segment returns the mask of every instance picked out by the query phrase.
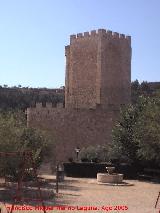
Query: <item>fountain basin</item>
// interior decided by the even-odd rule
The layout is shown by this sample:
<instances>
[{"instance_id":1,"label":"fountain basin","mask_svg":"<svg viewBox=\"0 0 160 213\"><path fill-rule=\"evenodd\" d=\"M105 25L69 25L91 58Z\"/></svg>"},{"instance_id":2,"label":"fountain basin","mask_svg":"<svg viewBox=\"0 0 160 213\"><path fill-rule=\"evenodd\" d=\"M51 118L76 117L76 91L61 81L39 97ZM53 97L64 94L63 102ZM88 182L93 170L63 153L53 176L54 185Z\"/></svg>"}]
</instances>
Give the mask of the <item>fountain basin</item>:
<instances>
[{"instance_id":1,"label":"fountain basin","mask_svg":"<svg viewBox=\"0 0 160 213\"><path fill-rule=\"evenodd\" d=\"M102 173L97 173L97 181L101 183L122 183L123 179L123 174L116 174L112 173L114 174Z\"/></svg>"}]
</instances>

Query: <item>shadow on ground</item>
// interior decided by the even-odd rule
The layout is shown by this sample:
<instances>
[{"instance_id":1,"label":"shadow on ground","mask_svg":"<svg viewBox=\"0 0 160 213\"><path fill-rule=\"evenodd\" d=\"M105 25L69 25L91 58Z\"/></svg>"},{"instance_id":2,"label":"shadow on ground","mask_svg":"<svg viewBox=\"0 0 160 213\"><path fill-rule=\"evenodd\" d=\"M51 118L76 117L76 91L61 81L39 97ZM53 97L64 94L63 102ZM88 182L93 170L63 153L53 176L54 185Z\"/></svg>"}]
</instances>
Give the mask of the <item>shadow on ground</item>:
<instances>
[{"instance_id":1,"label":"shadow on ground","mask_svg":"<svg viewBox=\"0 0 160 213\"><path fill-rule=\"evenodd\" d=\"M56 180L54 179L46 179L40 178L40 185L43 202L44 202L45 206L59 206L68 205L77 197L81 195L72 193L72 191L77 193L80 189L80 187L75 186L71 185L74 183L78 183L80 181L76 180L66 180L63 182L59 182L58 185L58 189L59 193L56 193ZM19 205L21 206L25 205L34 206L42 206L42 204L37 186L38 185L34 182L28 182L24 184L23 183L23 187L21 191L21 201L16 200L15 205ZM12 206L14 198L16 194L16 190L17 184L13 183L7 183L3 188L0 184L0 202L5 203L7 203L7 205Z\"/></svg>"}]
</instances>

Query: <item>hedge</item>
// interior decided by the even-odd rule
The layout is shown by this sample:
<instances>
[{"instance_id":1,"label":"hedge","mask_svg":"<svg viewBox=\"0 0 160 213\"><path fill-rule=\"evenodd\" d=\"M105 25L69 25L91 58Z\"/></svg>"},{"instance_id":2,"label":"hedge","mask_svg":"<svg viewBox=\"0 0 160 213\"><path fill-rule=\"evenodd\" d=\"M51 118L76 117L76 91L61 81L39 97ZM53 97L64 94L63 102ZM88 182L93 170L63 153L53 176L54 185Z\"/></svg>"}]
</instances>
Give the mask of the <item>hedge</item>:
<instances>
[{"instance_id":1,"label":"hedge","mask_svg":"<svg viewBox=\"0 0 160 213\"><path fill-rule=\"evenodd\" d=\"M98 172L99 173L105 173L107 172L106 169L107 166L115 166L115 172L121 173L124 174L124 178L135 178L140 170L141 169L136 166L135 166L127 164L120 164L116 165L108 163L91 163L87 162L79 163L72 162L68 163L64 163L64 171L66 176L73 177L83 177L92 178L96 178Z\"/></svg>"}]
</instances>

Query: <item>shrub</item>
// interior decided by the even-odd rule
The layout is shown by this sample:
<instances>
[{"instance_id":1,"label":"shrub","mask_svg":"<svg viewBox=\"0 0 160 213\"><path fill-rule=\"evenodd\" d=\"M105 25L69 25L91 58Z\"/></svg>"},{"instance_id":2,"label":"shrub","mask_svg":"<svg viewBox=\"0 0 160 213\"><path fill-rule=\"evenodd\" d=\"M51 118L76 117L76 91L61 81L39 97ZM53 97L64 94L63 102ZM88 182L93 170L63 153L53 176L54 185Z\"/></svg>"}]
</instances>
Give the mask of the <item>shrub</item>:
<instances>
[{"instance_id":1,"label":"shrub","mask_svg":"<svg viewBox=\"0 0 160 213\"><path fill-rule=\"evenodd\" d=\"M108 148L106 144L106 146L99 145L97 146L90 146L86 148L82 148L79 154L79 156L82 162L104 162L109 161L109 155L108 157L109 150L109 146Z\"/></svg>"},{"instance_id":2,"label":"shrub","mask_svg":"<svg viewBox=\"0 0 160 213\"><path fill-rule=\"evenodd\" d=\"M25 116L23 112L18 112L14 113L8 112L2 113L1 111L0 116L0 148L1 152L23 152L28 150L32 151L33 158L34 162L36 168L38 168L42 162L45 156L50 157L52 154L53 147L52 150L50 147L53 143L50 137L45 133L41 131L31 128L27 128L26 125ZM1 155L0 160L0 174L3 175L7 175L12 176L16 179L19 173L22 161L22 156L19 155L15 156L7 156ZM27 165L30 166L31 168L31 165Z\"/></svg>"}]
</instances>

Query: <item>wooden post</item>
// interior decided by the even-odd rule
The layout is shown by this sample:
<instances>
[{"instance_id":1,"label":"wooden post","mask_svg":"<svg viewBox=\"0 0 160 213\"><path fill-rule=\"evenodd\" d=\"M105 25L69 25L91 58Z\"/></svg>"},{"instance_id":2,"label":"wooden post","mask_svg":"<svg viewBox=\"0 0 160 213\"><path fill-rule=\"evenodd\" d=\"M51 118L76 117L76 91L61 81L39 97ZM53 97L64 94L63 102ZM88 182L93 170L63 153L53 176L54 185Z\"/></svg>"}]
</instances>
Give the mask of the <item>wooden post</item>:
<instances>
[{"instance_id":1,"label":"wooden post","mask_svg":"<svg viewBox=\"0 0 160 213\"><path fill-rule=\"evenodd\" d=\"M57 165L56 168L56 193L58 193L58 187L59 175L59 171L58 173L59 169L59 165Z\"/></svg>"},{"instance_id":2,"label":"wooden post","mask_svg":"<svg viewBox=\"0 0 160 213\"><path fill-rule=\"evenodd\" d=\"M157 207L158 201L160 197L160 191L159 193L156 201L155 208Z\"/></svg>"}]
</instances>

